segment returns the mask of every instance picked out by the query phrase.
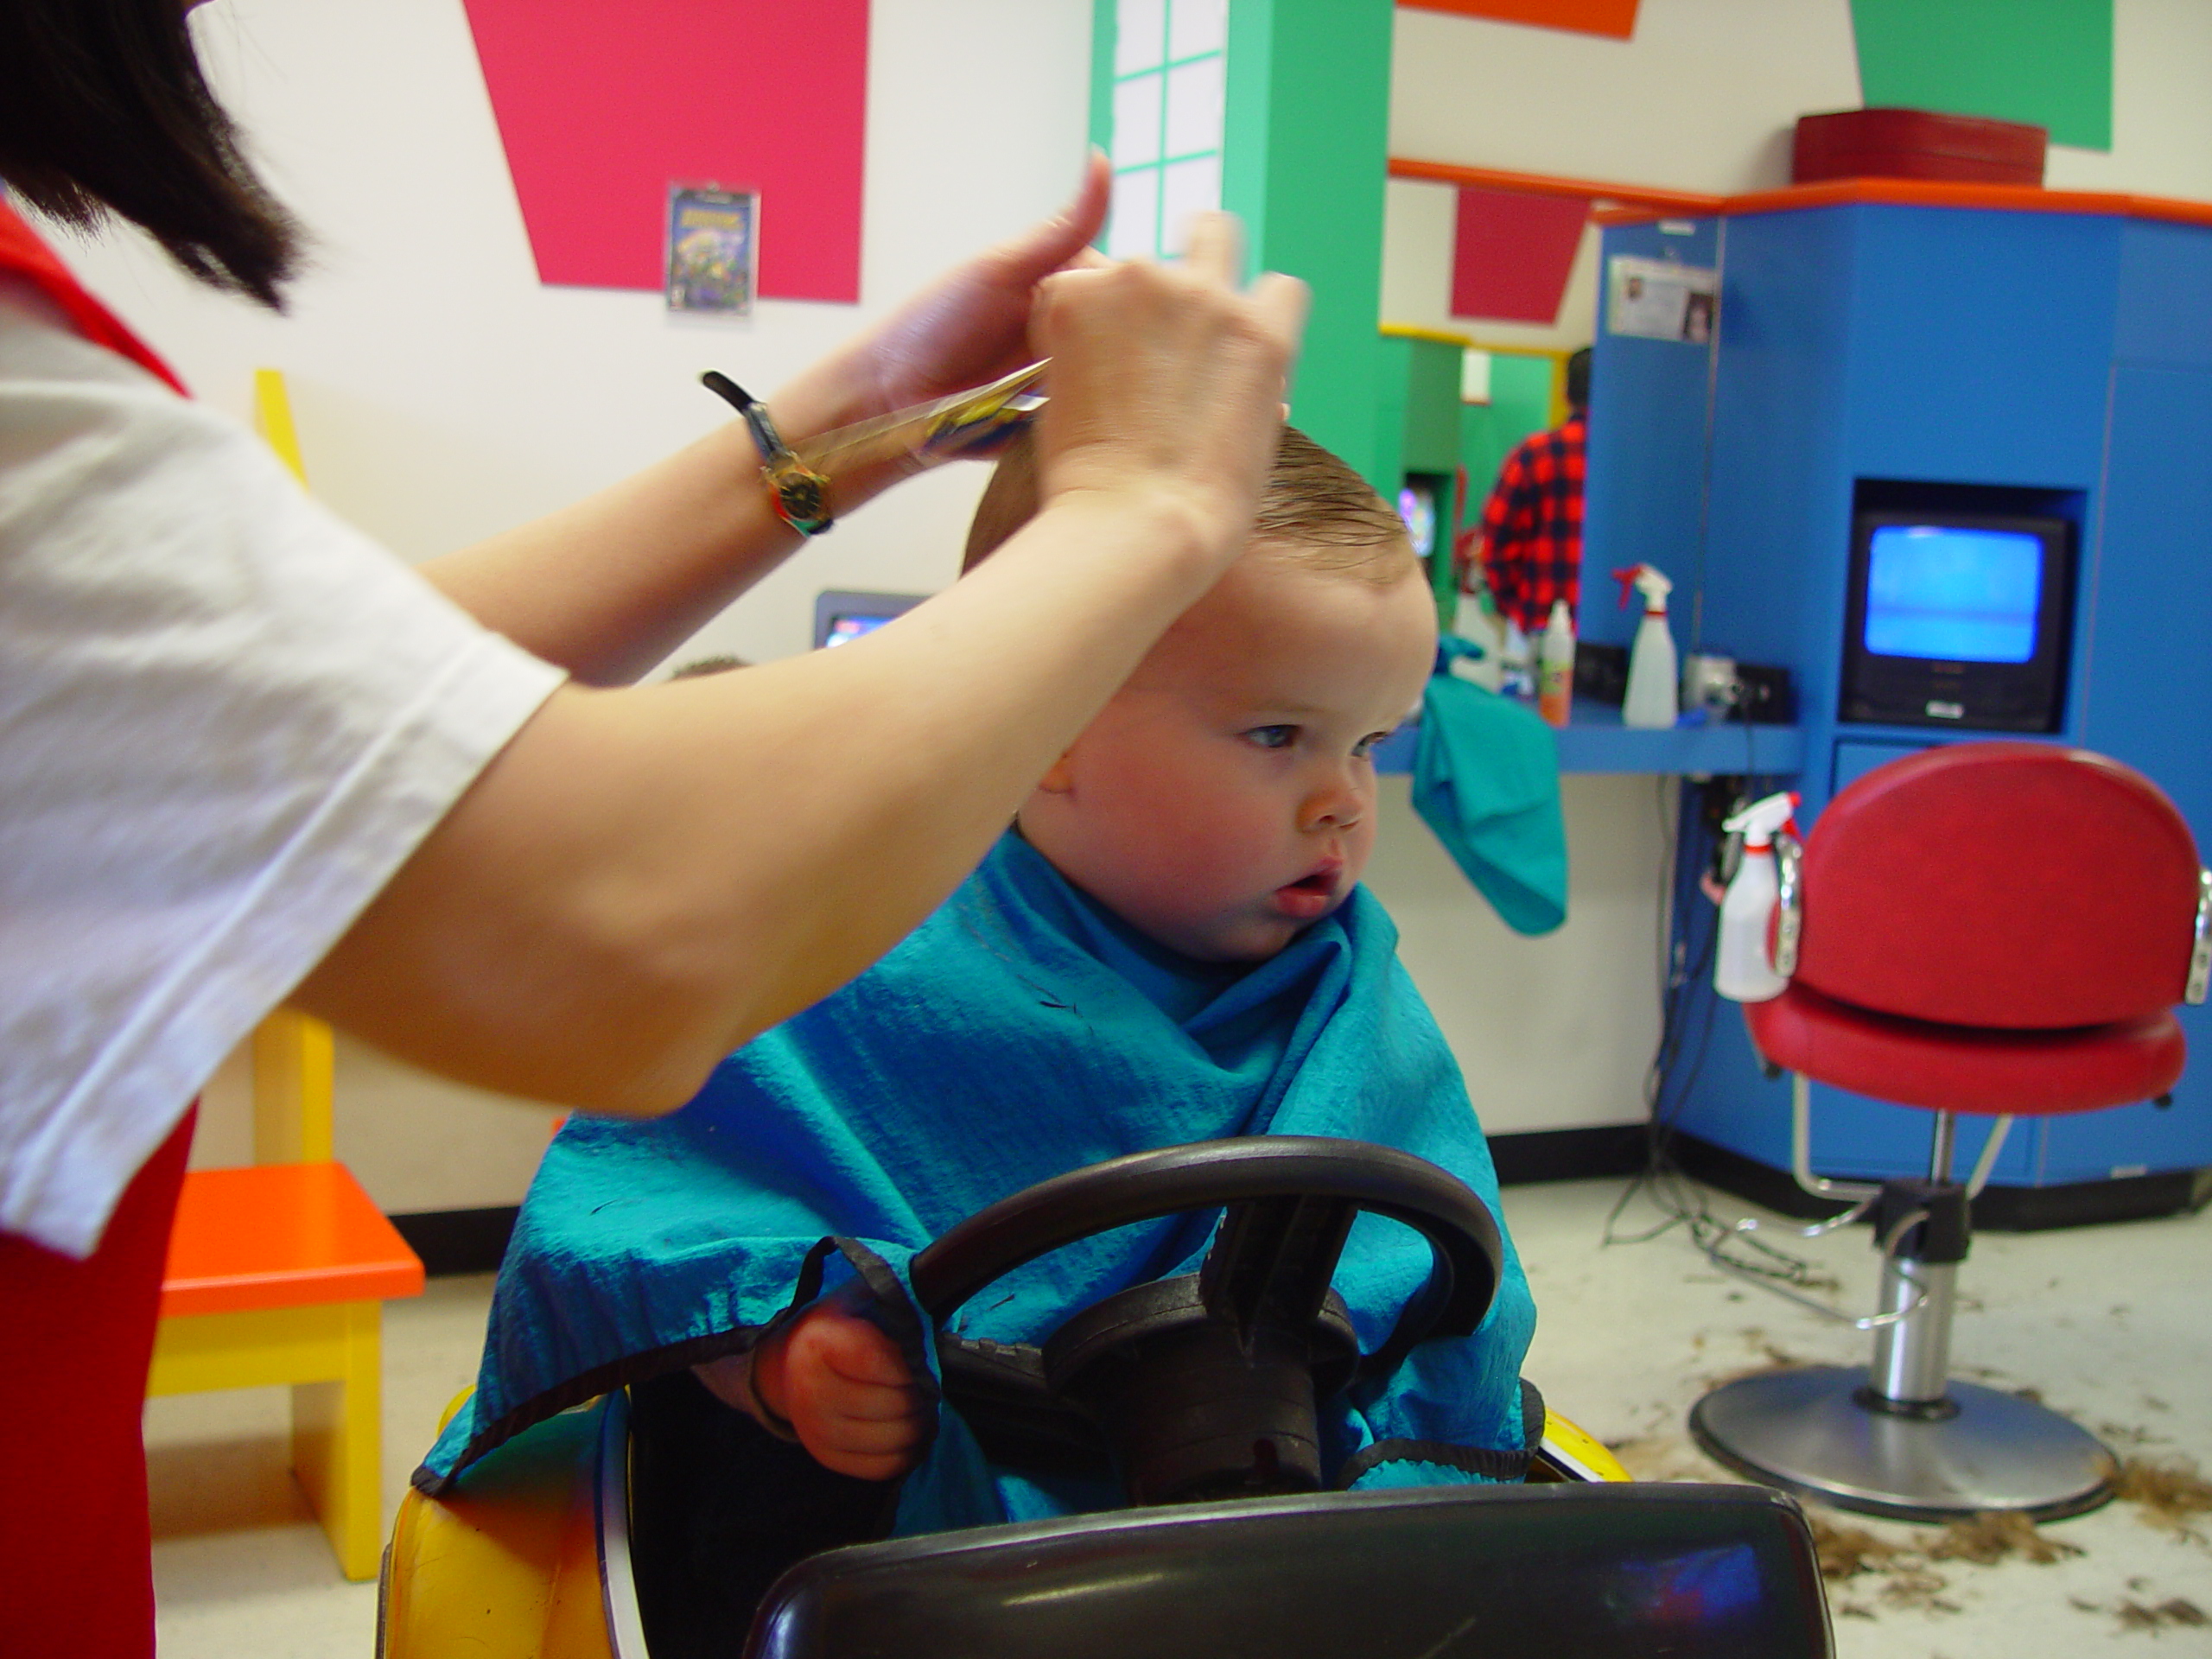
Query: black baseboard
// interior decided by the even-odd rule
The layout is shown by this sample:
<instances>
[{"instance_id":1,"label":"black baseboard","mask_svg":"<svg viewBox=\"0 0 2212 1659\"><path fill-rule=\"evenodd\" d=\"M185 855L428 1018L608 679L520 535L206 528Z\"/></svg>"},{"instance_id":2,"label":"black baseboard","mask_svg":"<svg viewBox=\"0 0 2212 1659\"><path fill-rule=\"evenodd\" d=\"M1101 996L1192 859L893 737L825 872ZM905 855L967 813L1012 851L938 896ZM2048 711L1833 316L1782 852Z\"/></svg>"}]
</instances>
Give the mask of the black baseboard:
<instances>
[{"instance_id":1,"label":"black baseboard","mask_svg":"<svg viewBox=\"0 0 2212 1659\"><path fill-rule=\"evenodd\" d=\"M518 1216L518 1206L508 1205L441 1211L393 1214L388 1218L423 1262L427 1274L439 1276L491 1272L499 1267Z\"/></svg>"},{"instance_id":2,"label":"black baseboard","mask_svg":"<svg viewBox=\"0 0 2212 1659\"><path fill-rule=\"evenodd\" d=\"M1975 1230L1993 1232L2024 1232L2161 1217L2196 1210L2212 1199L2212 1170L2195 1169L2035 1188L1989 1185L1973 1203L1971 1222ZM1797 1186L1792 1174L1687 1134L1679 1134L1671 1141L1676 1163L1694 1178L1785 1216L1808 1220L1825 1219L1847 1206L1816 1198Z\"/></svg>"},{"instance_id":3,"label":"black baseboard","mask_svg":"<svg viewBox=\"0 0 2212 1659\"><path fill-rule=\"evenodd\" d=\"M2212 1197L2212 1168L2038 1188L1990 1185L1974 1204L1973 1226L1986 1232L2020 1232L2159 1217L2202 1208ZM1502 1186L1633 1174L1645 1166L1647 1142L1644 1125L1630 1125L1500 1135L1488 1140ZM490 1272L498 1268L518 1212L514 1205L396 1215L389 1217L433 1276ZM1799 1189L1789 1173L1684 1133L1672 1141L1676 1160L1685 1173L1783 1215L1809 1220L1825 1218L1845 1207L1817 1199Z\"/></svg>"},{"instance_id":4,"label":"black baseboard","mask_svg":"<svg viewBox=\"0 0 2212 1659\"><path fill-rule=\"evenodd\" d=\"M1488 1142L1502 1186L1630 1174L1643 1167L1648 1154L1645 1126L1637 1123L1577 1129L1516 1133L1488 1136Z\"/></svg>"}]
</instances>

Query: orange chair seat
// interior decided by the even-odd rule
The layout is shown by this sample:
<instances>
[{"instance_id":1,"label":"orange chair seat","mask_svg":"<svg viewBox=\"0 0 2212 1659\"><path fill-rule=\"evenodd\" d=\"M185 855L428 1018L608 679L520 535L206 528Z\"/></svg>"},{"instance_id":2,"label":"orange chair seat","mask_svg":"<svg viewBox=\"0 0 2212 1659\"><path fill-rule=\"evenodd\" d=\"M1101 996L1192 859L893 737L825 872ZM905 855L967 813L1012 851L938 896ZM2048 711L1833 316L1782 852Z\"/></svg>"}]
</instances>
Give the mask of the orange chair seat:
<instances>
[{"instance_id":1,"label":"orange chair seat","mask_svg":"<svg viewBox=\"0 0 2212 1659\"><path fill-rule=\"evenodd\" d=\"M179 1201L162 1290L160 1313L164 1318L402 1298L420 1294L425 1283L423 1263L342 1164L322 1162L202 1170L188 1173Z\"/></svg>"}]
</instances>

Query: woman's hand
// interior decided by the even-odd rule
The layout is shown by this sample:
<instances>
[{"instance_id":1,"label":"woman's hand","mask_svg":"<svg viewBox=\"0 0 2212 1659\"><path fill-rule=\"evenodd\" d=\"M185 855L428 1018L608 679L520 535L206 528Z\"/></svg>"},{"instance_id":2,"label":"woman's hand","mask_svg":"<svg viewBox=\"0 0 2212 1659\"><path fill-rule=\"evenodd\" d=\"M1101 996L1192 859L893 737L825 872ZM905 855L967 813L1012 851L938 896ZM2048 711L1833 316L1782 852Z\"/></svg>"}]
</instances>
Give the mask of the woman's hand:
<instances>
[{"instance_id":1,"label":"woman's hand","mask_svg":"<svg viewBox=\"0 0 2212 1659\"><path fill-rule=\"evenodd\" d=\"M818 1463L836 1472L868 1480L889 1479L909 1468L925 1433L925 1413L898 1346L874 1324L827 1302L814 1307L752 1352L695 1368L702 1382L724 1402L760 1418L755 1402L789 1424L799 1442Z\"/></svg>"},{"instance_id":2,"label":"woman's hand","mask_svg":"<svg viewBox=\"0 0 2212 1659\"><path fill-rule=\"evenodd\" d=\"M1236 219L1213 213L1195 221L1185 260L1173 267L1140 261L1063 270L1041 283L1032 336L1037 355L1051 357L1050 394L1039 433L1040 516L1057 501L1146 501L1193 533L1217 569L1241 550L1278 443L1287 379L1306 314L1307 289L1294 278L1270 272L1241 289L1242 249Z\"/></svg>"},{"instance_id":3,"label":"woman's hand","mask_svg":"<svg viewBox=\"0 0 2212 1659\"><path fill-rule=\"evenodd\" d=\"M1093 151L1076 197L1063 212L966 261L908 299L892 315L804 372L771 398L771 407L788 442L986 384L1034 359L1027 335L1039 283L1059 270L1103 263L1088 246L1103 225L1110 193L1110 168L1103 154ZM841 498L888 480L842 480Z\"/></svg>"}]
</instances>

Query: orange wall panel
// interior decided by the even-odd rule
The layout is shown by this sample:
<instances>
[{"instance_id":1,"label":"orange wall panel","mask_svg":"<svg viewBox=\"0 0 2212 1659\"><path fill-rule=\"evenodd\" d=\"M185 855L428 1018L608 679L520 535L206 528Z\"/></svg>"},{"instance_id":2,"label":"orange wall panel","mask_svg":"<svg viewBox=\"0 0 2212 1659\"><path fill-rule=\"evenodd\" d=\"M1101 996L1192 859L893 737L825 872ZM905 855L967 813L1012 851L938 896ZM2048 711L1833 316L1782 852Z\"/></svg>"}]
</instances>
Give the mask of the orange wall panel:
<instances>
[{"instance_id":1,"label":"orange wall panel","mask_svg":"<svg viewBox=\"0 0 2212 1659\"><path fill-rule=\"evenodd\" d=\"M1417 9L1569 30L1626 40L1632 36L1639 0L1400 0L1400 3Z\"/></svg>"}]
</instances>

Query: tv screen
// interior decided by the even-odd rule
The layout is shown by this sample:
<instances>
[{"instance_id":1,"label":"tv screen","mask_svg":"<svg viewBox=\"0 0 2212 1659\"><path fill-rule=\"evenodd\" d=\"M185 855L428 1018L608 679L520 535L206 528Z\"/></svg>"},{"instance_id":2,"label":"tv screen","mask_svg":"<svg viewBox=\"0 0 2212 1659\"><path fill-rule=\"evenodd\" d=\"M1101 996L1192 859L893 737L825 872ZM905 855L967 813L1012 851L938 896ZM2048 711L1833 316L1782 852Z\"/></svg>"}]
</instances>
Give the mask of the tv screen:
<instances>
[{"instance_id":1,"label":"tv screen","mask_svg":"<svg viewBox=\"0 0 2212 1659\"><path fill-rule=\"evenodd\" d=\"M1398 513L1406 528L1416 555L1426 564L1435 551L1438 524L1438 505L1440 494L1436 480L1420 475L1408 475L1398 497Z\"/></svg>"},{"instance_id":2,"label":"tv screen","mask_svg":"<svg viewBox=\"0 0 2212 1659\"><path fill-rule=\"evenodd\" d=\"M838 614L832 617L822 644L824 648L835 647L873 632L885 624L890 618L879 615L872 616Z\"/></svg>"},{"instance_id":3,"label":"tv screen","mask_svg":"<svg viewBox=\"0 0 2212 1659\"><path fill-rule=\"evenodd\" d=\"M1882 655L1985 663L2024 664L2034 656L2044 555L2042 537L2019 531L1923 524L1889 524L1873 528L1870 542L1864 633L1865 649Z\"/></svg>"},{"instance_id":4,"label":"tv screen","mask_svg":"<svg viewBox=\"0 0 2212 1659\"><path fill-rule=\"evenodd\" d=\"M2071 523L2056 516L1984 514L1949 511L1939 505L1862 510L1855 517L1845 621L1841 719L1855 722L1943 726L1968 730L2052 732L2063 726L2066 664L2071 651Z\"/></svg>"},{"instance_id":5,"label":"tv screen","mask_svg":"<svg viewBox=\"0 0 2212 1659\"><path fill-rule=\"evenodd\" d=\"M838 646L872 632L922 601L927 595L827 589L817 595L815 609L814 644L817 648Z\"/></svg>"}]
</instances>

